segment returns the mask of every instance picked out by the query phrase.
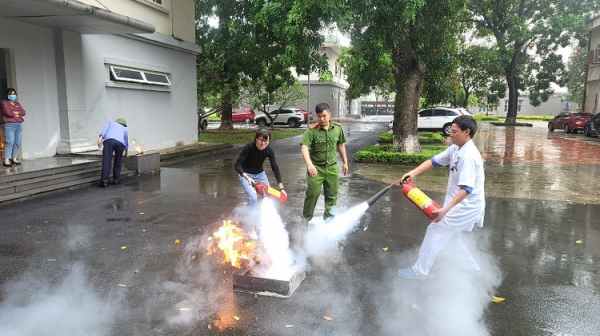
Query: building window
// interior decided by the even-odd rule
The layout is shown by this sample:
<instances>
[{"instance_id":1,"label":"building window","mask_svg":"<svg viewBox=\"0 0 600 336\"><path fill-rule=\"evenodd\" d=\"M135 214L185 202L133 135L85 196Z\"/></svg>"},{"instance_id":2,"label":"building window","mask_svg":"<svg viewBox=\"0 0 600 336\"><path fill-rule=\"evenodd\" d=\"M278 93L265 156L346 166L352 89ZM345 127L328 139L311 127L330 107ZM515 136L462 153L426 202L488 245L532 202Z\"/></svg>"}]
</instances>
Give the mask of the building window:
<instances>
[{"instance_id":1,"label":"building window","mask_svg":"<svg viewBox=\"0 0 600 336\"><path fill-rule=\"evenodd\" d=\"M166 73L153 72L131 68L122 67L110 65L110 74L111 80L116 81L131 82L144 84L159 85L170 86L171 84L168 77Z\"/></svg>"},{"instance_id":2,"label":"building window","mask_svg":"<svg viewBox=\"0 0 600 336\"><path fill-rule=\"evenodd\" d=\"M504 109L505 114L508 110L508 100L505 100Z\"/></svg>"},{"instance_id":3,"label":"building window","mask_svg":"<svg viewBox=\"0 0 600 336\"><path fill-rule=\"evenodd\" d=\"M518 100L518 104L517 113L521 113L522 109L522 106L523 100Z\"/></svg>"},{"instance_id":4,"label":"building window","mask_svg":"<svg viewBox=\"0 0 600 336\"><path fill-rule=\"evenodd\" d=\"M163 0L147 0L147 1L158 5L163 6Z\"/></svg>"}]
</instances>

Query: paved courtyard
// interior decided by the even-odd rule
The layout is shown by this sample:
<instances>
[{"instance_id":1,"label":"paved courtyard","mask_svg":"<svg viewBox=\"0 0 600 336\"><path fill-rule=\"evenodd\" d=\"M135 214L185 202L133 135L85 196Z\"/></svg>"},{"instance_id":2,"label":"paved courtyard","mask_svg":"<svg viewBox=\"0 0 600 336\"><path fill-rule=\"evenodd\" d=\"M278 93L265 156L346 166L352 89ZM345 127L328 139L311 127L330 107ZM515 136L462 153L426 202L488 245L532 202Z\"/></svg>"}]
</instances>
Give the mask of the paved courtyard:
<instances>
[{"instance_id":1,"label":"paved courtyard","mask_svg":"<svg viewBox=\"0 0 600 336\"><path fill-rule=\"evenodd\" d=\"M398 187L391 190L369 209L358 226L341 244L321 257L307 258L311 268L306 279L289 300L232 292L233 267L222 264L216 255L206 256L207 237L224 221L248 218L240 206L246 199L233 168L240 147L163 166L160 174L129 178L124 185L103 189L92 187L0 207L0 335L467 335L600 335L600 248L600 150L598 140L556 131L548 134L543 122L528 128L503 128L483 124L474 140L485 158L487 206L485 226L463 236L484 271L477 275L458 270L449 250L439 256L427 280L405 280L394 275L398 268L412 265L429 221L403 197ZM305 188L305 168L299 152L299 137L272 142L290 200L278 208L300 259L304 229L298 226ZM339 203L340 212L364 201L409 170L409 166L351 163L349 176L342 178ZM350 160L358 149L375 143L380 133L389 127L383 122L344 122ZM447 171L439 169L418 178L415 183L435 200L442 203ZM500 303L492 302L491 295L506 299ZM322 201L316 211L323 212Z\"/></svg>"}]
</instances>

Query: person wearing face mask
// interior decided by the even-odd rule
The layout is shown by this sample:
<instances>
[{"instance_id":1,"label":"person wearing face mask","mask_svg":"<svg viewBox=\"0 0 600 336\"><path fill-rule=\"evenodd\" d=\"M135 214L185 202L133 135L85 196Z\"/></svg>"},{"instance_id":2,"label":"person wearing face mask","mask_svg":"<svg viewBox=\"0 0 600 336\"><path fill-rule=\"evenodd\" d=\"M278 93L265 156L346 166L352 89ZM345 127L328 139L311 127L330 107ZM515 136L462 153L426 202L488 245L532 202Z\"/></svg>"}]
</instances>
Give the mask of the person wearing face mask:
<instances>
[{"instance_id":1,"label":"person wearing face mask","mask_svg":"<svg viewBox=\"0 0 600 336\"><path fill-rule=\"evenodd\" d=\"M268 157L274 174L277 181L279 190L287 196L286 192L283 185L280 171L275 158L275 154L273 150L269 145L270 137L270 132L263 128L259 128L255 135L254 141L245 145L239 155L235 164L235 169L239 175L239 179L248 197L248 206L254 206L257 202L257 193L253 186L258 180L269 186L269 182L263 168L264 161Z\"/></svg>"},{"instance_id":2,"label":"person wearing face mask","mask_svg":"<svg viewBox=\"0 0 600 336\"><path fill-rule=\"evenodd\" d=\"M22 124L24 120L23 118L26 114L26 112L17 100L17 94L15 89L9 88L6 93L6 99L2 100L1 104L3 129L5 136L5 142L3 166L7 167L11 167L14 165L20 165L21 163L18 159L20 145L22 138Z\"/></svg>"}]
</instances>

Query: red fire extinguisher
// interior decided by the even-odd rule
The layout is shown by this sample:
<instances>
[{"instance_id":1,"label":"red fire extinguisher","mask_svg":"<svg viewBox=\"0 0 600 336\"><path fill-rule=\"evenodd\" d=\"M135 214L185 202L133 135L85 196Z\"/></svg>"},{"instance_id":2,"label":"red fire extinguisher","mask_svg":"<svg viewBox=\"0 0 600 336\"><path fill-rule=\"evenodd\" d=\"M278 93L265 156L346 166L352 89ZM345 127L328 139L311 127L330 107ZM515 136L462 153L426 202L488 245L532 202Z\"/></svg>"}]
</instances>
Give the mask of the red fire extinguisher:
<instances>
[{"instance_id":1,"label":"red fire extinguisher","mask_svg":"<svg viewBox=\"0 0 600 336\"><path fill-rule=\"evenodd\" d=\"M432 220L437 216L432 212L438 210L441 208L439 205L413 184L407 183L403 185L403 194L414 204L427 216Z\"/></svg>"},{"instance_id":2,"label":"red fire extinguisher","mask_svg":"<svg viewBox=\"0 0 600 336\"><path fill-rule=\"evenodd\" d=\"M276 189L266 185L265 183L259 181L254 184L254 186L258 195L260 195L264 197L268 197L281 203L285 203L287 200L287 196L283 193L280 191Z\"/></svg>"}]
</instances>

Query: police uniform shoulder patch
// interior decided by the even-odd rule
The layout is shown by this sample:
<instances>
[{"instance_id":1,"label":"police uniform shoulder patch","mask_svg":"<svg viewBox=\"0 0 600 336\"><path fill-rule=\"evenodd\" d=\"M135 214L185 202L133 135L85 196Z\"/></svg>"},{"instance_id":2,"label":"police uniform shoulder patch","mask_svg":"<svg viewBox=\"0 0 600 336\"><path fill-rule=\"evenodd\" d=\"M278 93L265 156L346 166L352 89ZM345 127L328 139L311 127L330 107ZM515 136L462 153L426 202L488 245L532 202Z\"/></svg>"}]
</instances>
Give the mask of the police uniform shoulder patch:
<instances>
[{"instance_id":1,"label":"police uniform shoulder patch","mask_svg":"<svg viewBox=\"0 0 600 336\"><path fill-rule=\"evenodd\" d=\"M341 126L341 123L333 121L332 123L334 124L332 125Z\"/></svg>"},{"instance_id":2,"label":"police uniform shoulder patch","mask_svg":"<svg viewBox=\"0 0 600 336\"><path fill-rule=\"evenodd\" d=\"M319 124L317 123L312 124L309 128L311 129L315 129Z\"/></svg>"}]
</instances>

